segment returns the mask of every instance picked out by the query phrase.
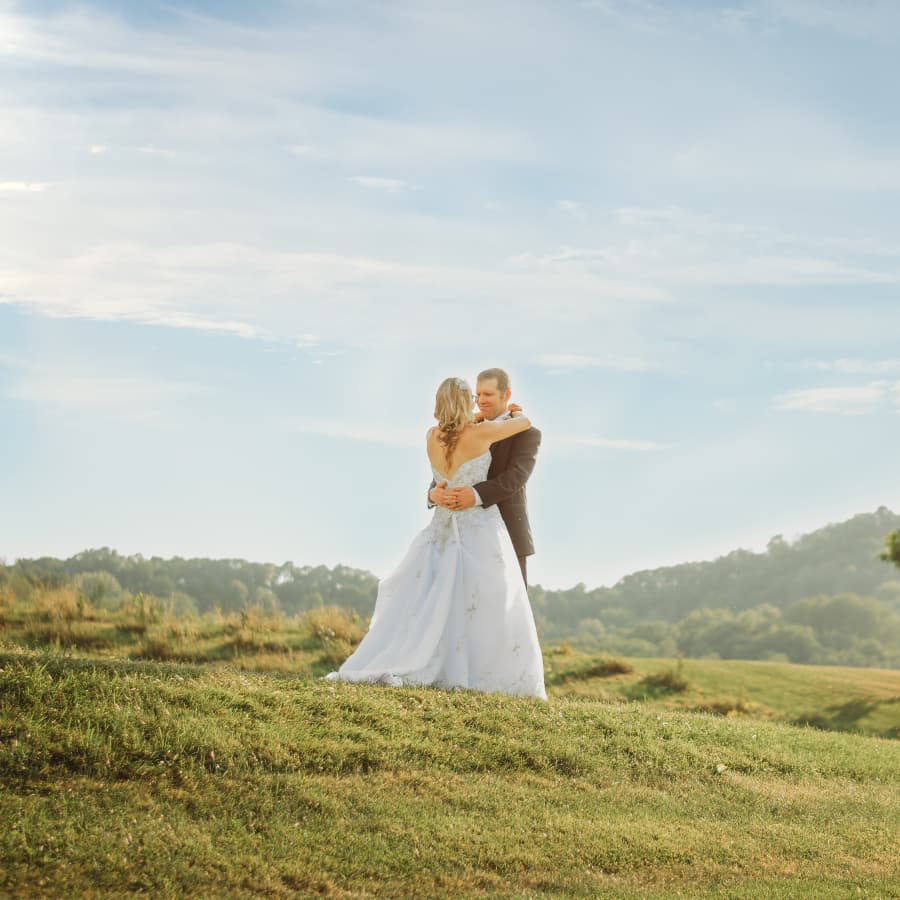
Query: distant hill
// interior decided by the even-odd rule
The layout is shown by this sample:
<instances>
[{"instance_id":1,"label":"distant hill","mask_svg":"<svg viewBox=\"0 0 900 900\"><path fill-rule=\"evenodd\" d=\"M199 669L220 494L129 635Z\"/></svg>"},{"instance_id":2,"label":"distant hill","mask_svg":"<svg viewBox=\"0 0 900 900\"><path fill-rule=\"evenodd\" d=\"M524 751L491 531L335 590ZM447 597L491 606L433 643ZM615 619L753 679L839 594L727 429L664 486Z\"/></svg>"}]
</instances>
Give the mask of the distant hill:
<instances>
[{"instance_id":1,"label":"distant hill","mask_svg":"<svg viewBox=\"0 0 900 900\"><path fill-rule=\"evenodd\" d=\"M890 667L900 666L900 571L878 559L887 533L900 528L900 516L883 507L837 524L831 524L791 542L776 534L762 554L740 549L712 561L694 562L633 573L612 587L587 588L582 583L566 590L531 589L531 600L543 642L566 641L581 649L644 656L688 655ZM82 592L98 605L115 605L124 595L141 593L166 598L177 611L188 613L237 610L252 605L293 615L324 604L334 604L368 616L374 608L378 580L371 573L343 566L333 568L250 562L239 559L219 560L123 556L108 548L83 551L68 559L24 559L0 568L0 588L9 583L19 591L75 580Z\"/></svg>"},{"instance_id":2,"label":"distant hill","mask_svg":"<svg viewBox=\"0 0 900 900\"><path fill-rule=\"evenodd\" d=\"M550 616L571 620L575 615L589 615L602 609L619 608L631 619L653 618L674 621L696 609L717 608L740 610L766 603L782 608L797 600L819 594L852 593L871 597L880 593L895 603L900 599L900 571L879 560L886 534L900 527L900 516L881 506L876 512L857 515L842 523L828 525L788 543L780 534L770 539L766 552L758 553L738 549L713 561L694 562L636 572L622 579L612 588L602 587L587 591L583 584L567 590L539 592L540 607Z\"/></svg>"},{"instance_id":3,"label":"distant hill","mask_svg":"<svg viewBox=\"0 0 900 900\"><path fill-rule=\"evenodd\" d=\"M857 515L845 522L828 525L791 542L776 534L762 554L739 549L713 561L689 563L633 573L613 586L588 590L583 584L563 591L532 590L532 604L544 640L568 640L585 649L601 649L641 656L682 654L691 656L716 655L732 658L761 658L854 665L900 666L900 571L880 560L886 534L900 527L900 517L883 506L875 512Z\"/></svg>"}]
</instances>

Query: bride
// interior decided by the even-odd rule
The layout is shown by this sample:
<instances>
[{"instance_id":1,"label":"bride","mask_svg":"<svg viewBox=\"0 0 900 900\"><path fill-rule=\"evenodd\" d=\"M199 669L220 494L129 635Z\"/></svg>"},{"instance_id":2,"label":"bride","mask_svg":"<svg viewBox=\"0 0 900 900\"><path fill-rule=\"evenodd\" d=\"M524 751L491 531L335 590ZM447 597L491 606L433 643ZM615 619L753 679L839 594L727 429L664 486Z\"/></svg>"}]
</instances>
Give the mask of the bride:
<instances>
[{"instance_id":1,"label":"bride","mask_svg":"<svg viewBox=\"0 0 900 900\"><path fill-rule=\"evenodd\" d=\"M401 685L408 684L466 688L546 699L542 657L528 597L512 542L496 505L455 510L436 506L432 521L416 538L396 570L380 582L370 628L358 648L328 679ZM530 420L515 411L509 420L474 422L472 388L461 378L447 378L437 390L434 415L438 423L427 432L427 452L436 481L448 481L448 488L473 485L485 480L491 460L490 445L531 428Z\"/></svg>"}]
</instances>

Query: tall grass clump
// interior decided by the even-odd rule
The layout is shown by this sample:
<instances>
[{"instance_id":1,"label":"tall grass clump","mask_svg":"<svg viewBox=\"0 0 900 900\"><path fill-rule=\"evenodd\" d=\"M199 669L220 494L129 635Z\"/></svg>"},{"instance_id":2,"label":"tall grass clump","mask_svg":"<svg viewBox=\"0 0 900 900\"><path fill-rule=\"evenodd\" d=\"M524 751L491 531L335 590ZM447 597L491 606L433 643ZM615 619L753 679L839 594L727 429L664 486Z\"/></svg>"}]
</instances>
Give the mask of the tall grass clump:
<instances>
[{"instance_id":1,"label":"tall grass clump","mask_svg":"<svg viewBox=\"0 0 900 900\"><path fill-rule=\"evenodd\" d=\"M659 692L682 693L688 689L689 683L683 672L683 659L679 657L674 667L667 668L655 673L648 674L638 683L652 692Z\"/></svg>"},{"instance_id":2,"label":"tall grass clump","mask_svg":"<svg viewBox=\"0 0 900 900\"><path fill-rule=\"evenodd\" d=\"M0 588L0 625L4 624L7 620L15 602L15 596L12 590L9 586L5 585Z\"/></svg>"},{"instance_id":3,"label":"tall grass clump","mask_svg":"<svg viewBox=\"0 0 900 900\"><path fill-rule=\"evenodd\" d=\"M229 614L224 621L224 629L226 634L230 635L229 644L235 655L247 653L290 653L290 647L282 635L283 620L279 611L264 608L260 603L251 603L246 605L237 613Z\"/></svg>"},{"instance_id":4,"label":"tall grass clump","mask_svg":"<svg viewBox=\"0 0 900 900\"><path fill-rule=\"evenodd\" d=\"M336 606L325 606L309 610L301 616L298 622L301 633L304 637L304 648L321 651L319 658L322 663L333 666L340 665L353 651L360 642L366 631L366 626L355 612L350 614Z\"/></svg>"}]
</instances>

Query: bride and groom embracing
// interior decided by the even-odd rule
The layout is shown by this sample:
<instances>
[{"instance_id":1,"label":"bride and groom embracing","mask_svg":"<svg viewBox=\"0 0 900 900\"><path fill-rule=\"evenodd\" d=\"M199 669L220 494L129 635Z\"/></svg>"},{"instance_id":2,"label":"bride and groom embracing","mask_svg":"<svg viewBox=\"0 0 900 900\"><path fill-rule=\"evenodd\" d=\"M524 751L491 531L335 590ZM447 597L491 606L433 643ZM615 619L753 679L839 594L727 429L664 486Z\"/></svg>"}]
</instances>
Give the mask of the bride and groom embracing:
<instances>
[{"instance_id":1,"label":"bride and groom embracing","mask_svg":"<svg viewBox=\"0 0 900 900\"><path fill-rule=\"evenodd\" d=\"M338 671L326 676L331 680L454 687L546 698L542 658L525 582L527 556L534 553L523 490L534 466L541 436L518 406L509 404L511 394L508 375L501 369L487 369L478 375L475 396L463 378L446 378L437 389L434 414L438 424L427 432L426 447L434 479L427 498L435 513L428 526L416 536L400 565L379 584L375 608L366 637ZM477 401L479 413L475 415L472 401Z\"/></svg>"}]
</instances>

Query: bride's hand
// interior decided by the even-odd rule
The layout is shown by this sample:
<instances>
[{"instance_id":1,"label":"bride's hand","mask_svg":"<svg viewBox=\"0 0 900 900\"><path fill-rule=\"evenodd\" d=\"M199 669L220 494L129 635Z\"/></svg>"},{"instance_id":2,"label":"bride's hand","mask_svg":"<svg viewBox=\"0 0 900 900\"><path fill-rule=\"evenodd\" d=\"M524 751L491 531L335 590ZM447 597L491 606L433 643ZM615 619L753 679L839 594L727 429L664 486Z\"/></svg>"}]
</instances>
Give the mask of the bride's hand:
<instances>
[{"instance_id":1,"label":"bride's hand","mask_svg":"<svg viewBox=\"0 0 900 900\"><path fill-rule=\"evenodd\" d=\"M508 407L509 412L511 417L515 417L518 415L522 414L523 411L521 406L515 403L511 403Z\"/></svg>"}]
</instances>

